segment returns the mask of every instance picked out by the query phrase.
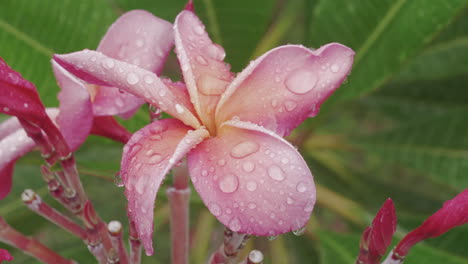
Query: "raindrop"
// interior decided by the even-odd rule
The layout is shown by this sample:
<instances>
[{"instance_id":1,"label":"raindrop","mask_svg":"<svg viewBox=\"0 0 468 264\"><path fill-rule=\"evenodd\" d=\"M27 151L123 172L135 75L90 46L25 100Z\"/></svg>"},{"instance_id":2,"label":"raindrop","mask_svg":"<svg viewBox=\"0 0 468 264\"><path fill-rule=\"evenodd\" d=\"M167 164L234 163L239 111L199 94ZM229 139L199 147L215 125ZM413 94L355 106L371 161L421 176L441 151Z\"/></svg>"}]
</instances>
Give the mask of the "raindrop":
<instances>
[{"instance_id":1,"label":"raindrop","mask_svg":"<svg viewBox=\"0 0 468 264\"><path fill-rule=\"evenodd\" d=\"M217 44L211 44L204 47L204 52L211 58L215 60L221 61L224 60L226 54L223 48Z\"/></svg>"},{"instance_id":2,"label":"raindrop","mask_svg":"<svg viewBox=\"0 0 468 264\"><path fill-rule=\"evenodd\" d=\"M307 212L312 212L314 207L314 202L312 201L308 201L304 208L304 211Z\"/></svg>"},{"instance_id":3,"label":"raindrop","mask_svg":"<svg viewBox=\"0 0 468 264\"><path fill-rule=\"evenodd\" d=\"M201 174L204 178L205 177L208 175L208 171L206 170L202 170Z\"/></svg>"},{"instance_id":4,"label":"raindrop","mask_svg":"<svg viewBox=\"0 0 468 264\"><path fill-rule=\"evenodd\" d=\"M148 160L148 164L156 164L160 163L163 159L162 155L157 153L152 153L149 159Z\"/></svg>"},{"instance_id":5,"label":"raindrop","mask_svg":"<svg viewBox=\"0 0 468 264\"><path fill-rule=\"evenodd\" d=\"M275 99L274 98L271 102L272 107L276 107L278 105L278 101Z\"/></svg>"},{"instance_id":6,"label":"raindrop","mask_svg":"<svg viewBox=\"0 0 468 264\"><path fill-rule=\"evenodd\" d=\"M114 66L115 65L113 60L109 58L106 58L104 61L104 67L108 69L112 69Z\"/></svg>"},{"instance_id":7,"label":"raindrop","mask_svg":"<svg viewBox=\"0 0 468 264\"><path fill-rule=\"evenodd\" d=\"M137 152L143 147L139 144L134 144L136 145L133 145L130 149L129 155L133 156L137 154Z\"/></svg>"},{"instance_id":8,"label":"raindrop","mask_svg":"<svg viewBox=\"0 0 468 264\"><path fill-rule=\"evenodd\" d=\"M209 74L202 74L197 81L197 86L200 92L205 95L221 95L225 90L229 82L220 79L213 76Z\"/></svg>"},{"instance_id":9,"label":"raindrop","mask_svg":"<svg viewBox=\"0 0 468 264\"><path fill-rule=\"evenodd\" d=\"M330 68L333 73L337 73L340 69L339 65L336 64L332 64Z\"/></svg>"},{"instance_id":10,"label":"raindrop","mask_svg":"<svg viewBox=\"0 0 468 264\"><path fill-rule=\"evenodd\" d=\"M135 41L137 42L136 43L137 47L141 47L140 48L144 46L144 44L145 44L143 39L139 39Z\"/></svg>"},{"instance_id":11,"label":"raindrop","mask_svg":"<svg viewBox=\"0 0 468 264\"><path fill-rule=\"evenodd\" d=\"M289 159L285 158L282 158L281 161L283 164L288 164L289 163Z\"/></svg>"},{"instance_id":12,"label":"raindrop","mask_svg":"<svg viewBox=\"0 0 468 264\"><path fill-rule=\"evenodd\" d=\"M196 57L196 61L201 65L206 65L204 66L208 65L208 62L203 56L199 55Z\"/></svg>"},{"instance_id":13,"label":"raindrop","mask_svg":"<svg viewBox=\"0 0 468 264\"><path fill-rule=\"evenodd\" d=\"M175 108L177 112L177 113L181 114L185 111L183 107L179 104L177 104L176 103Z\"/></svg>"},{"instance_id":14,"label":"raindrop","mask_svg":"<svg viewBox=\"0 0 468 264\"><path fill-rule=\"evenodd\" d=\"M246 185L247 190L251 191L255 191L257 188L257 183L254 181L248 181Z\"/></svg>"},{"instance_id":15,"label":"raindrop","mask_svg":"<svg viewBox=\"0 0 468 264\"><path fill-rule=\"evenodd\" d=\"M307 189L306 183L301 181L301 182L298 183L296 187L296 189L297 191L302 193L306 191Z\"/></svg>"},{"instance_id":16,"label":"raindrop","mask_svg":"<svg viewBox=\"0 0 468 264\"><path fill-rule=\"evenodd\" d=\"M146 178L142 175L140 175L140 177L137 181L136 185L135 186L136 190L139 194L143 194L146 184L146 182L144 178Z\"/></svg>"},{"instance_id":17,"label":"raindrop","mask_svg":"<svg viewBox=\"0 0 468 264\"><path fill-rule=\"evenodd\" d=\"M305 226L301 228L293 231L293 234L297 236L300 236L304 234L306 230L306 226Z\"/></svg>"},{"instance_id":18,"label":"raindrop","mask_svg":"<svg viewBox=\"0 0 468 264\"><path fill-rule=\"evenodd\" d=\"M229 174L221 179L219 183L219 187L223 193L231 193L237 190L239 183L237 176L233 175L234 174Z\"/></svg>"},{"instance_id":19,"label":"raindrop","mask_svg":"<svg viewBox=\"0 0 468 264\"><path fill-rule=\"evenodd\" d=\"M221 159L216 163L220 166L224 166L226 163L227 162L223 159Z\"/></svg>"},{"instance_id":20,"label":"raindrop","mask_svg":"<svg viewBox=\"0 0 468 264\"><path fill-rule=\"evenodd\" d=\"M287 197L287 204L293 204L294 202L294 201L291 197Z\"/></svg>"},{"instance_id":21,"label":"raindrop","mask_svg":"<svg viewBox=\"0 0 468 264\"><path fill-rule=\"evenodd\" d=\"M188 71L190 66L186 63L183 63L181 66L182 71L184 72Z\"/></svg>"},{"instance_id":22,"label":"raindrop","mask_svg":"<svg viewBox=\"0 0 468 264\"><path fill-rule=\"evenodd\" d=\"M204 29L202 25L197 25L193 28L195 33L199 35L202 35L204 33Z\"/></svg>"},{"instance_id":23,"label":"raindrop","mask_svg":"<svg viewBox=\"0 0 468 264\"><path fill-rule=\"evenodd\" d=\"M272 165L268 170L268 175L274 180L279 181L283 181L285 179L285 175L281 168L275 165Z\"/></svg>"},{"instance_id":24,"label":"raindrop","mask_svg":"<svg viewBox=\"0 0 468 264\"><path fill-rule=\"evenodd\" d=\"M127 76L127 80L128 84L133 85L138 83L139 81L139 77L134 73L130 72Z\"/></svg>"},{"instance_id":25,"label":"raindrop","mask_svg":"<svg viewBox=\"0 0 468 264\"><path fill-rule=\"evenodd\" d=\"M154 77L150 75L145 75L144 77L144 81L148 84L152 84L154 81Z\"/></svg>"},{"instance_id":26,"label":"raindrop","mask_svg":"<svg viewBox=\"0 0 468 264\"><path fill-rule=\"evenodd\" d=\"M259 147L260 146L256 143L252 141L246 141L242 142L233 147L230 154L231 154L231 156L238 159L243 158L254 153L258 151Z\"/></svg>"},{"instance_id":27,"label":"raindrop","mask_svg":"<svg viewBox=\"0 0 468 264\"><path fill-rule=\"evenodd\" d=\"M287 111L289 111L289 112L294 110L296 108L297 104L293 101L287 100L289 101L285 101L284 105Z\"/></svg>"},{"instance_id":28,"label":"raindrop","mask_svg":"<svg viewBox=\"0 0 468 264\"><path fill-rule=\"evenodd\" d=\"M238 218L236 217L235 217L230 221L229 226L229 227L232 231L236 232L240 230L241 228L241 224Z\"/></svg>"},{"instance_id":29,"label":"raindrop","mask_svg":"<svg viewBox=\"0 0 468 264\"><path fill-rule=\"evenodd\" d=\"M27 108L30 106L26 103L24 103L24 107Z\"/></svg>"},{"instance_id":30,"label":"raindrop","mask_svg":"<svg viewBox=\"0 0 468 264\"><path fill-rule=\"evenodd\" d=\"M300 69L300 70L295 71L290 74L285 81L286 88L293 93L298 94L304 94L309 92L314 88L316 84L318 79L314 72L305 70L304 69Z\"/></svg>"},{"instance_id":31,"label":"raindrop","mask_svg":"<svg viewBox=\"0 0 468 264\"><path fill-rule=\"evenodd\" d=\"M256 204L254 203L249 203L248 206L249 209L255 209L256 208Z\"/></svg>"},{"instance_id":32,"label":"raindrop","mask_svg":"<svg viewBox=\"0 0 468 264\"><path fill-rule=\"evenodd\" d=\"M9 112L10 110L10 108L6 107L3 108L4 112Z\"/></svg>"},{"instance_id":33,"label":"raindrop","mask_svg":"<svg viewBox=\"0 0 468 264\"><path fill-rule=\"evenodd\" d=\"M124 103L122 99L121 98L117 98L116 101L116 105L119 107L123 107L124 105Z\"/></svg>"},{"instance_id":34,"label":"raindrop","mask_svg":"<svg viewBox=\"0 0 468 264\"><path fill-rule=\"evenodd\" d=\"M124 185L123 180L119 172L116 175L115 173L114 182L117 187L123 187Z\"/></svg>"},{"instance_id":35,"label":"raindrop","mask_svg":"<svg viewBox=\"0 0 468 264\"><path fill-rule=\"evenodd\" d=\"M246 172L251 172L255 169L255 165L254 163L250 161L247 161L243 163L242 166L243 170Z\"/></svg>"},{"instance_id":36,"label":"raindrop","mask_svg":"<svg viewBox=\"0 0 468 264\"><path fill-rule=\"evenodd\" d=\"M275 82L279 83L280 81L281 83L281 78L278 74L276 77L275 75Z\"/></svg>"},{"instance_id":37,"label":"raindrop","mask_svg":"<svg viewBox=\"0 0 468 264\"><path fill-rule=\"evenodd\" d=\"M211 213L215 216L219 217L222 213L221 207L216 203L212 203L211 205L210 203L209 209Z\"/></svg>"},{"instance_id":38,"label":"raindrop","mask_svg":"<svg viewBox=\"0 0 468 264\"><path fill-rule=\"evenodd\" d=\"M270 235L272 236L268 236L268 240L271 241L272 241L278 238L278 236L276 235Z\"/></svg>"}]
</instances>

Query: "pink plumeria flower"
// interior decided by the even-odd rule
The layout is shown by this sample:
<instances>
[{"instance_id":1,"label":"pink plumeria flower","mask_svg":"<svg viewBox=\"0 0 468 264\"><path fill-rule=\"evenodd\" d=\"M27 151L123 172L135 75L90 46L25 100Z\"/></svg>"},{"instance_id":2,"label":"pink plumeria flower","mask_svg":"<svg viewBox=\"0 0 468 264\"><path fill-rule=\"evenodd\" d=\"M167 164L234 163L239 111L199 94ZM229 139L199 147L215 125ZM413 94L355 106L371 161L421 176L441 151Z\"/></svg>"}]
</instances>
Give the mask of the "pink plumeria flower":
<instances>
[{"instance_id":1,"label":"pink plumeria flower","mask_svg":"<svg viewBox=\"0 0 468 264\"><path fill-rule=\"evenodd\" d=\"M12 255L10 255L10 254L7 250L3 249L0 249L0 264L4 261L12 261L14 259Z\"/></svg>"},{"instance_id":2,"label":"pink plumeria flower","mask_svg":"<svg viewBox=\"0 0 468 264\"><path fill-rule=\"evenodd\" d=\"M373 220L371 225L364 230L361 240L360 247L360 252L356 264L378 264L380 260L392 242L393 235L396 230L396 221L397 223L395 208L391 199L389 198L381 208Z\"/></svg>"},{"instance_id":3,"label":"pink plumeria flower","mask_svg":"<svg viewBox=\"0 0 468 264\"><path fill-rule=\"evenodd\" d=\"M398 244L393 251L393 253L388 256L384 263L387 264L395 264L402 263L409 250L417 243L426 239L439 236L445 233L451 229L464 224L468 223L468 188L452 199L445 202L442 208L427 219L418 227L406 235Z\"/></svg>"},{"instance_id":4,"label":"pink plumeria flower","mask_svg":"<svg viewBox=\"0 0 468 264\"><path fill-rule=\"evenodd\" d=\"M50 108L46 111L49 117L56 122L72 151L76 150L85 140L90 133L107 137L125 143L129 140L130 133L111 117L117 115L124 117L130 117L144 101L134 95L119 91L114 88L87 84L73 76L57 63L52 61L53 71L61 90L58 96L60 103L59 109ZM139 66L160 75L165 60L173 45L172 25L168 22L158 18L143 10L134 10L124 14L110 27L98 46L98 50L110 57L116 58ZM35 145L33 141L28 138L17 118L13 117L0 124L0 149L9 151L0 152L0 177L2 181L0 188L0 199L4 198L10 191L14 164L16 160L33 149ZM40 103L40 110L25 97L19 95L18 91L4 86L5 91L9 92L16 100L8 100L20 109L34 113L41 113L43 106L38 97L34 99ZM6 72L6 77L15 75ZM7 114L15 114L9 111L3 111ZM13 112L17 108L11 107ZM6 109L11 109L5 105Z\"/></svg>"},{"instance_id":5,"label":"pink plumeria flower","mask_svg":"<svg viewBox=\"0 0 468 264\"><path fill-rule=\"evenodd\" d=\"M134 134L124 149L120 172L126 188L125 193L129 202L129 215L136 224L137 231L144 244L147 254L152 254L153 212L156 194L165 175L187 154L189 171L193 184L210 211L225 225L234 231L256 235L276 235L302 228L308 220L315 203L315 188L312 175L306 163L296 149L282 138L308 117L316 115L322 102L343 82L351 68L354 52L345 46L333 43L314 51L298 45L287 45L273 49L251 63L246 69L236 76L229 71L229 66L224 63L225 51L210 40L203 24L191 10L184 10L177 16L174 26L176 50L186 85L159 79L154 73L94 51L85 51L64 55L56 55L55 60L70 72L91 83L119 88L142 98L174 117L151 123ZM77 67L86 63L87 67Z\"/></svg>"}]
</instances>

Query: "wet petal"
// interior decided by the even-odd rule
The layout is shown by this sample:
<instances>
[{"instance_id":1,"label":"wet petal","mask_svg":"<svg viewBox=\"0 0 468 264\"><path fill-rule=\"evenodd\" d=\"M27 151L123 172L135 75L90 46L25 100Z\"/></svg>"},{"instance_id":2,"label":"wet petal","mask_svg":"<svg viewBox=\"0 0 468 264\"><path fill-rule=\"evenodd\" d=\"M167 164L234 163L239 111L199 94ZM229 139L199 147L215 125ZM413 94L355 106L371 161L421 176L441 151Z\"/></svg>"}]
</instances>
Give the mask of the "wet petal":
<instances>
[{"instance_id":1,"label":"wet petal","mask_svg":"<svg viewBox=\"0 0 468 264\"><path fill-rule=\"evenodd\" d=\"M130 138L132 134L124 127L117 122L113 117L109 116L103 116L101 117L94 117L93 124L91 131L92 134L101 136L106 137L119 142L126 144Z\"/></svg>"},{"instance_id":2,"label":"wet petal","mask_svg":"<svg viewBox=\"0 0 468 264\"><path fill-rule=\"evenodd\" d=\"M3 261L12 261L14 259L12 255L6 250L4 249L0 249L0 264Z\"/></svg>"},{"instance_id":3,"label":"wet petal","mask_svg":"<svg viewBox=\"0 0 468 264\"><path fill-rule=\"evenodd\" d=\"M37 125L41 125L44 120L47 116L45 112L45 108L42 103L35 87L32 83L23 78L20 74L11 68L0 58L0 112L4 113L8 115L16 116L34 123Z\"/></svg>"},{"instance_id":4,"label":"wet petal","mask_svg":"<svg viewBox=\"0 0 468 264\"><path fill-rule=\"evenodd\" d=\"M200 125L194 114L187 109L190 107L185 105L181 102L177 102L174 94L168 89L157 75L142 68L106 56L99 52L85 50L84 51L63 55L55 55L54 58L61 66L78 77L90 83L106 86L111 86L119 88L142 98L146 98L146 101L158 107L162 110L181 120L186 124L198 129Z\"/></svg>"},{"instance_id":5,"label":"wet petal","mask_svg":"<svg viewBox=\"0 0 468 264\"><path fill-rule=\"evenodd\" d=\"M249 121L263 126L274 131L281 136L288 135L292 129L301 123L308 117L318 114L320 106L346 78L350 71L352 65L354 52L350 49L340 44L333 43L324 46L314 51L298 45L286 45L272 50L257 59L238 75L222 96L216 111L216 120L218 124L237 116L244 121Z\"/></svg>"},{"instance_id":6,"label":"wet petal","mask_svg":"<svg viewBox=\"0 0 468 264\"><path fill-rule=\"evenodd\" d=\"M52 64L54 73L61 91L58 96L60 103L59 113L57 117L56 121L65 139L72 150L74 150L84 142L90 132L93 121L92 105L90 99L85 83L72 75L54 61L52 59Z\"/></svg>"},{"instance_id":7,"label":"wet petal","mask_svg":"<svg viewBox=\"0 0 468 264\"><path fill-rule=\"evenodd\" d=\"M214 129L214 111L221 95L233 78L228 66L224 63L225 52L222 47L212 42L207 33L203 24L193 12L184 9L177 17L174 26L176 48L177 54L182 70L183 76L189 92L190 96L193 101L196 110L203 122L210 130Z\"/></svg>"},{"instance_id":8,"label":"wet petal","mask_svg":"<svg viewBox=\"0 0 468 264\"><path fill-rule=\"evenodd\" d=\"M20 129L22 129L22 127L17 118L15 117L11 117L0 123L0 140L1 140L7 136Z\"/></svg>"},{"instance_id":9,"label":"wet petal","mask_svg":"<svg viewBox=\"0 0 468 264\"><path fill-rule=\"evenodd\" d=\"M307 222L315 203L315 187L311 173L302 157L292 145L274 133L254 124L238 121L228 121L219 128L218 137L207 139L188 155L188 166L193 183L204 202L213 214L225 225L234 231L256 235L276 235L302 228Z\"/></svg>"},{"instance_id":10,"label":"wet petal","mask_svg":"<svg viewBox=\"0 0 468 264\"><path fill-rule=\"evenodd\" d=\"M154 16L149 12L141 10L134 10L126 13L119 18L109 29L104 37L101 41L97 50L110 57L130 63L155 73L160 74L167 56L173 45L173 35L172 24ZM128 93L121 93L116 88L103 86L101 87L95 87L94 110L95 115L122 115L129 118L144 101L144 100Z\"/></svg>"},{"instance_id":11,"label":"wet petal","mask_svg":"<svg viewBox=\"0 0 468 264\"><path fill-rule=\"evenodd\" d=\"M14 164L17 159L24 155L28 152L32 150L35 145L33 141L28 137L23 129L21 129L5 137L0 141L0 177L1 181L0 188L0 199L3 199L9 192L11 188L12 176Z\"/></svg>"},{"instance_id":12,"label":"wet petal","mask_svg":"<svg viewBox=\"0 0 468 264\"><path fill-rule=\"evenodd\" d=\"M153 213L156 194L162 181L171 168L192 148L208 136L208 132L203 128L193 131L187 126L175 119L164 119L152 123L135 133L125 147L122 160L120 173L125 185L128 204L129 216L135 222L137 231L149 256L153 253L152 243L153 221Z\"/></svg>"}]
</instances>

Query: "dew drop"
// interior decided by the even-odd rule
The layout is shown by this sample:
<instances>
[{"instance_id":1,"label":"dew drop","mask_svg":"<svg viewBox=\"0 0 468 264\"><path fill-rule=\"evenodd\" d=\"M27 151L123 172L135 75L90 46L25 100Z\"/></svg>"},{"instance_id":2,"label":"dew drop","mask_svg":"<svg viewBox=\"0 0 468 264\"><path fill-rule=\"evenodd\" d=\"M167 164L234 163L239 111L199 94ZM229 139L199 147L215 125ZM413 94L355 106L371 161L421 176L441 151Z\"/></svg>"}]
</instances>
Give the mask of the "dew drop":
<instances>
[{"instance_id":1,"label":"dew drop","mask_svg":"<svg viewBox=\"0 0 468 264\"><path fill-rule=\"evenodd\" d=\"M310 92L315 86L318 80L318 79L314 72L308 71L304 69L300 69L289 74L285 81L286 88L293 93L298 94L304 94Z\"/></svg>"},{"instance_id":2,"label":"dew drop","mask_svg":"<svg viewBox=\"0 0 468 264\"><path fill-rule=\"evenodd\" d=\"M152 84L154 81L154 77L150 75L145 75L144 77L144 81L148 84Z\"/></svg>"},{"instance_id":3,"label":"dew drop","mask_svg":"<svg viewBox=\"0 0 468 264\"><path fill-rule=\"evenodd\" d=\"M293 111L296 107L297 105L294 101L288 100L289 101L285 101L284 106L288 112L289 112Z\"/></svg>"},{"instance_id":4,"label":"dew drop","mask_svg":"<svg viewBox=\"0 0 468 264\"><path fill-rule=\"evenodd\" d=\"M250 191L255 191L257 188L257 183L254 181L248 181L246 185L247 190Z\"/></svg>"},{"instance_id":5,"label":"dew drop","mask_svg":"<svg viewBox=\"0 0 468 264\"><path fill-rule=\"evenodd\" d=\"M199 35L202 35L204 33L204 29L202 25L197 25L193 28L195 33Z\"/></svg>"},{"instance_id":6,"label":"dew drop","mask_svg":"<svg viewBox=\"0 0 468 264\"><path fill-rule=\"evenodd\" d=\"M274 180L279 181L283 181L285 179L285 175L282 169L279 167L275 165L272 165L268 170L268 175Z\"/></svg>"},{"instance_id":7,"label":"dew drop","mask_svg":"<svg viewBox=\"0 0 468 264\"><path fill-rule=\"evenodd\" d=\"M237 190L239 184L238 177L232 174L229 174L221 179L219 183L219 187L223 193L232 193Z\"/></svg>"},{"instance_id":8,"label":"dew drop","mask_svg":"<svg viewBox=\"0 0 468 264\"><path fill-rule=\"evenodd\" d=\"M304 234L306 230L306 226L305 226L301 228L293 231L293 234L297 236L300 236Z\"/></svg>"},{"instance_id":9,"label":"dew drop","mask_svg":"<svg viewBox=\"0 0 468 264\"><path fill-rule=\"evenodd\" d=\"M231 154L231 156L238 159L243 158L254 153L258 151L259 147L260 146L256 143L252 141L246 141L242 142L233 147L230 154Z\"/></svg>"},{"instance_id":10,"label":"dew drop","mask_svg":"<svg viewBox=\"0 0 468 264\"><path fill-rule=\"evenodd\" d=\"M138 179L136 184L135 186L136 190L139 194L143 194L145 186L146 186L146 182L142 174L139 179Z\"/></svg>"},{"instance_id":11,"label":"dew drop","mask_svg":"<svg viewBox=\"0 0 468 264\"><path fill-rule=\"evenodd\" d=\"M114 61L112 59L108 58L107 57L104 61L104 67L108 69L112 69L115 65Z\"/></svg>"},{"instance_id":12,"label":"dew drop","mask_svg":"<svg viewBox=\"0 0 468 264\"><path fill-rule=\"evenodd\" d=\"M10 108L6 107L3 108L4 112L9 112L10 110Z\"/></svg>"},{"instance_id":13,"label":"dew drop","mask_svg":"<svg viewBox=\"0 0 468 264\"><path fill-rule=\"evenodd\" d=\"M238 218L236 217L234 217L229 223L229 227L232 231L236 232L240 230L241 228L241 224Z\"/></svg>"},{"instance_id":14,"label":"dew drop","mask_svg":"<svg viewBox=\"0 0 468 264\"><path fill-rule=\"evenodd\" d=\"M150 156L149 160L148 158L148 164L156 164L160 163L163 159L162 155L157 153L153 153Z\"/></svg>"},{"instance_id":15,"label":"dew drop","mask_svg":"<svg viewBox=\"0 0 468 264\"><path fill-rule=\"evenodd\" d=\"M176 103L175 108L177 112L177 113L181 114L185 111L183 107L179 104L177 104Z\"/></svg>"},{"instance_id":16,"label":"dew drop","mask_svg":"<svg viewBox=\"0 0 468 264\"><path fill-rule=\"evenodd\" d=\"M210 203L209 209L211 213L215 216L219 217L222 213L221 207L216 203L212 203L211 205Z\"/></svg>"},{"instance_id":17,"label":"dew drop","mask_svg":"<svg viewBox=\"0 0 468 264\"><path fill-rule=\"evenodd\" d=\"M308 213L313 211L314 206L314 202L312 201L308 201L304 208L304 212L308 212Z\"/></svg>"},{"instance_id":18,"label":"dew drop","mask_svg":"<svg viewBox=\"0 0 468 264\"><path fill-rule=\"evenodd\" d=\"M135 41L137 42L136 43L137 47L141 47L140 48L144 46L144 44L145 44L143 39L139 39Z\"/></svg>"},{"instance_id":19,"label":"dew drop","mask_svg":"<svg viewBox=\"0 0 468 264\"><path fill-rule=\"evenodd\" d=\"M249 203L248 206L248 208L253 210L254 209L256 208L256 204L254 203Z\"/></svg>"},{"instance_id":20,"label":"dew drop","mask_svg":"<svg viewBox=\"0 0 468 264\"><path fill-rule=\"evenodd\" d=\"M116 101L115 100L117 106L119 107L123 107L124 106L124 102L123 101L121 98L117 98Z\"/></svg>"},{"instance_id":21,"label":"dew drop","mask_svg":"<svg viewBox=\"0 0 468 264\"><path fill-rule=\"evenodd\" d=\"M301 182L298 183L296 187L296 189L297 191L302 193L306 191L307 190L307 186L306 183L301 181Z\"/></svg>"},{"instance_id":22,"label":"dew drop","mask_svg":"<svg viewBox=\"0 0 468 264\"><path fill-rule=\"evenodd\" d=\"M333 73L337 73L340 69L339 65L335 64L331 65L330 69Z\"/></svg>"},{"instance_id":23,"label":"dew drop","mask_svg":"<svg viewBox=\"0 0 468 264\"><path fill-rule=\"evenodd\" d=\"M202 170L201 174L204 178L205 177L208 175L208 171L206 170Z\"/></svg>"},{"instance_id":24,"label":"dew drop","mask_svg":"<svg viewBox=\"0 0 468 264\"><path fill-rule=\"evenodd\" d=\"M202 74L197 81L197 87L202 94L207 95L221 95L225 90L229 83L229 82L226 81L215 77L209 74Z\"/></svg>"},{"instance_id":25,"label":"dew drop","mask_svg":"<svg viewBox=\"0 0 468 264\"><path fill-rule=\"evenodd\" d=\"M227 162L223 159L221 159L216 163L220 166L224 166L226 163Z\"/></svg>"},{"instance_id":26,"label":"dew drop","mask_svg":"<svg viewBox=\"0 0 468 264\"><path fill-rule=\"evenodd\" d=\"M270 235L272 236L268 236L268 240L271 241L275 240L279 237L276 235Z\"/></svg>"},{"instance_id":27,"label":"dew drop","mask_svg":"<svg viewBox=\"0 0 468 264\"><path fill-rule=\"evenodd\" d=\"M208 57L209 57L212 59L220 61L224 60L225 56L226 55L224 50L220 45L216 44L211 44L209 45L208 45L203 48Z\"/></svg>"},{"instance_id":28,"label":"dew drop","mask_svg":"<svg viewBox=\"0 0 468 264\"><path fill-rule=\"evenodd\" d=\"M196 61L201 65L205 65L204 66L208 65L208 62L203 56L199 55L196 57Z\"/></svg>"},{"instance_id":29,"label":"dew drop","mask_svg":"<svg viewBox=\"0 0 468 264\"><path fill-rule=\"evenodd\" d=\"M138 83L139 82L139 78L136 74L131 72L127 76L127 80L128 84L133 85Z\"/></svg>"},{"instance_id":30,"label":"dew drop","mask_svg":"<svg viewBox=\"0 0 468 264\"><path fill-rule=\"evenodd\" d=\"M134 145L130 148L130 150L129 155L132 156L136 155L138 151L142 148L141 144L136 144Z\"/></svg>"},{"instance_id":31,"label":"dew drop","mask_svg":"<svg viewBox=\"0 0 468 264\"><path fill-rule=\"evenodd\" d=\"M30 106L26 103L24 103L24 107L27 108Z\"/></svg>"},{"instance_id":32,"label":"dew drop","mask_svg":"<svg viewBox=\"0 0 468 264\"><path fill-rule=\"evenodd\" d=\"M250 161L247 161L243 163L242 166L243 170L246 172L251 172L255 169L255 165L254 163Z\"/></svg>"},{"instance_id":33,"label":"dew drop","mask_svg":"<svg viewBox=\"0 0 468 264\"><path fill-rule=\"evenodd\" d=\"M293 204L294 202L294 201L291 197L287 197L287 204Z\"/></svg>"},{"instance_id":34,"label":"dew drop","mask_svg":"<svg viewBox=\"0 0 468 264\"><path fill-rule=\"evenodd\" d=\"M275 99L274 98L271 102L271 105L272 107L276 107L278 105L278 101Z\"/></svg>"},{"instance_id":35,"label":"dew drop","mask_svg":"<svg viewBox=\"0 0 468 264\"><path fill-rule=\"evenodd\" d=\"M285 158L283 158L282 157L281 162L286 165L287 164L289 163L289 159Z\"/></svg>"},{"instance_id":36,"label":"dew drop","mask_svg":"<svg viewBox=\"0 0 468 264\"><path fill-rule=\"evenodd\" d=\"M114 182L117 187L123 187L124 185L123 180L120 174L121 173L117 173L116 175L115 173Z\"/></svg>"}]
</instances>

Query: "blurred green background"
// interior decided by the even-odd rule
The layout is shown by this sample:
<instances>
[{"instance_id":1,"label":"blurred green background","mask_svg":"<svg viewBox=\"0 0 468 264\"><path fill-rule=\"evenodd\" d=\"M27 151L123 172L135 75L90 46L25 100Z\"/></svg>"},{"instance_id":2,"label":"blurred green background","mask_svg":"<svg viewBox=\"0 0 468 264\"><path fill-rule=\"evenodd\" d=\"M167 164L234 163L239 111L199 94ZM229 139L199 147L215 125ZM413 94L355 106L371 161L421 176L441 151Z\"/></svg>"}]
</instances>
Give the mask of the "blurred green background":
<instances>
[{"instance_id":1,"label":"blurred green background","mask_svg":"<svg viewBox=\"0 0 468 264\"><path fill-rule=\"evenodd\" d=\"M299 238L289 233L271 241L263 237L252 239L246 247L262 249L266 256L266 263L353 263L357 254L360 234L387 197L393 197L398 215L398 231L394 243L440 207L443 202L468 187L468 7L468 0L429 1L423 0L195 0L195 9L206 25L212 39L224 47L233 71L238 73L252 59L275 46L295 42L315 49L328 42L339 42L352 48L357 52L352 73L346 82L323 106L318 116L305 122L288 138L299 148L314 174L318 190L318 201L306 233ZM145 9L171 22L185 4L186 0L0 0L0 56L26 78L34 82L47 106L57 106L57 87L49 62L53 53L67 53L87 48L94 50L110 24L123 12L133 9ZM14 189L7 199L0 201L0 213L16 228L39 239L65 256L83 263L95 263L84 244L31 212L19 201L19 194L26 188L32 188L53 204L40 177L39 167L41 160L38 153L33 153L20 160L15 170ZM104 220L125 220L123 189L114 186L113 175L118 171L122 146L105 139L90 137L76 155L85 188ZM444 236L421 243L411 251L406 263L468 263L468 225L455 229ZM207 257L221 242L223 228L204 206L194 190L191 205L191 263L204 263ZM169 263L168 205L163 188L158 197L155 226L155 257L144 257L143 263ZM123 123L133 132L149 122L147 109L143 109L132 119ZM180 79L176 58L172 55L163 74ZM13 250L14 263L37 263L32 258ZM11 248L0 243L0 248Z\"/></svg>"}]
</instances>

